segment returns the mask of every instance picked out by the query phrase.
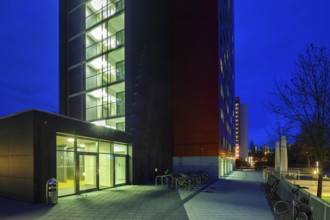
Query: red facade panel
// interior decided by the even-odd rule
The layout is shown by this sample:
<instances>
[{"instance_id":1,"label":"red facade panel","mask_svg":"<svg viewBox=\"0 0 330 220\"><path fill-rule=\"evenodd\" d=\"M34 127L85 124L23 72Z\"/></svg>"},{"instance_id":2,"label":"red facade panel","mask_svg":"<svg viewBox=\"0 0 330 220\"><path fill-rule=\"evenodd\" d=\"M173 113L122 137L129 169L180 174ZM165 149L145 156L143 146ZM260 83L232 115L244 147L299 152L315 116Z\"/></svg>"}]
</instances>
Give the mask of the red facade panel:
<instances>
[{"instance_id":1,"label":"red facade panel","mask_svg":"<svg viewBox=\"0 0 330 220\"><path fill-rule=\"evenodd\" d=\"M199 145L175 145L177 146L173 149L173 153L174 155L179 157L184 156L219 156L219 152L218 145L217 143L207 143L209 144Z\"/></svg>"},{"instance_id":2,"label":"red facade panel","mask_svg":"<svg viewBox=\"0 0 330 220\"><path fill-rule=\"evenodd\" d=\"M217 0L208 1L208 4L201 4L200 1L193 0L189 2L189 7L186 7L187 1L177 1L173 10L173 35L172 39L173 45L172 50L173 64L172 68L173 90L173 156L199 156L203 147L203 155L218 155L219 147L219 127L218 123L219 119L218 94L218 71L217 64L218 60L217 31Z\"/></svg>"}]
</instances>

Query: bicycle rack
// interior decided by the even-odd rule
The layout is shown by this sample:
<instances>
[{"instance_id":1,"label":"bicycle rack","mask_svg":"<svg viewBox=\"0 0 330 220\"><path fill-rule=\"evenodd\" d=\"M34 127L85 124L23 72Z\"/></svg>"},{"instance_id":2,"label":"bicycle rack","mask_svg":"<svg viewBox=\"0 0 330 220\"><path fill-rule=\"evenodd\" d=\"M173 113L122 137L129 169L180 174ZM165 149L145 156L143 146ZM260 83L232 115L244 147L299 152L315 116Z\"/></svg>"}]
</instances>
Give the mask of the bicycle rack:
<instances>
[{"instance_id":1,"label":"bicycle rack","mask_svg":"<svg viewBox=\"0 0 330 220\"><path fill-rule=\"evenodd\" d=\"M172 178L173 179L172 175L158 175L160 176L156 176L155 181L155 185L158 185L159 179L162 186L163 185L166 183L168 186L169 182L169 178Z\"/></svg>"}]
</instances>

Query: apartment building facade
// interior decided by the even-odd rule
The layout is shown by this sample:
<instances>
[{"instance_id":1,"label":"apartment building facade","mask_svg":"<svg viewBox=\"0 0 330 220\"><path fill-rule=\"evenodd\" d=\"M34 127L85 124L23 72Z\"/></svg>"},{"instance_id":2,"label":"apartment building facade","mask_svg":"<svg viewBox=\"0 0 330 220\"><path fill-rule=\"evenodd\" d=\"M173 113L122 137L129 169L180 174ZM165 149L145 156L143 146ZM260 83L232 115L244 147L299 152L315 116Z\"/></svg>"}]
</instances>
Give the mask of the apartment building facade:
<instances>
[{"instance_id":1,"label":"apartment building facade","mask_svg":"<svg viewBox=\"0 0 330 220\"><path fill-rule=\"evenodd\" d=\"M134 145L133 150L134 158L132 163L127 166L133 173L132 182L137 183L151 181L158 173L172 169L171 156L171 106L170 99L171 95L170 86L170 46L168 30L170 18L166 15L170 9L170 2L164 1L96 0L83 0L69 1L61 0L60 6L60 113L74 118L110 128L127 132L133 135Z\"/></svg>"},{"instance_id":2,"label":"apartment building facade","mask_svg":"<svg viewBox=\"0 0 330 220\"><path fill-rule=\"evenodd\" d=\"M69 1L61 0L60 41L60 114L133 134L133 162L128 166L132 172L132 182L137 183L149 181L166 170L178 171L194 169L208 169L215 178L232 171L234 143L234 63L233 32L233 0L213 0L203 4L195 0L191 1L105 0L79 0Z\"/></svg>"}]
</instances>

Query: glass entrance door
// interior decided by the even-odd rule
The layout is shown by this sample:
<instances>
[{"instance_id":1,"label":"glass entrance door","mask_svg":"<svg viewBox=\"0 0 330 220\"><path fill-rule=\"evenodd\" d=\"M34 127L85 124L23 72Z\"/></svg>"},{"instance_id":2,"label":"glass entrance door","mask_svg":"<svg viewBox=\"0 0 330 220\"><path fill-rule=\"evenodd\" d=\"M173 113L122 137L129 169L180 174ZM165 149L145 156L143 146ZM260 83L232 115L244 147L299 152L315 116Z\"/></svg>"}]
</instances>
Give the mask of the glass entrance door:
<instances>
[{"instance_id":1,"label":"glass entrance door","mask_svg":"<svg viewBox=\"0 0 330 220\"><path fill-rule=\"evenodd\" d=\"M124 156L115 156L115 185L126 184L126 157Z\"/></svg>"},{"instance_id":2,"label":"glass entrance door","mask_svg":"<svg viewBox=\"0 0 330 220\"><path fill-rule=\"evenodd\" d=\"M91 154L79 154L79 160L78 158L79 168L79 182L78 180L79 186L79 191L84 191L93 190L97 189L97 155Z\"/></svg>"}]
</instances>

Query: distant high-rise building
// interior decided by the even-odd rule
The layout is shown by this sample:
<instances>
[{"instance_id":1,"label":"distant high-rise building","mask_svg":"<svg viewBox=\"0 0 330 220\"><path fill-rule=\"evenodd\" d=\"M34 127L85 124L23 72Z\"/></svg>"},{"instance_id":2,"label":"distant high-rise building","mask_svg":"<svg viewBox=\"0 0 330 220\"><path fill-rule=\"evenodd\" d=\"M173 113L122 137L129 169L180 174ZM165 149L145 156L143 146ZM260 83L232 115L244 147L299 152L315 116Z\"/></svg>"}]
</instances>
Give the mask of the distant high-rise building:
<instances>
[{"instance_id":1,"label":"distant high-rise building","mask_svg":"<svg viewBox=\"0 0 330 220\"><path fill-rule=\"evenodd\" d=\"M262 152L267 154L270 153L270 147L267 145L263 145L262 144L261 149Z\"/></svg>"},{"instance_id":2,"label":"distant high-rise building","mask_svg":"<svg viewBox=\"0 0 330 220\"><path fill-rule=\"evenodd\" d=\"M240 104L240 156L243 160L247 160L248 156L248 104Z\"/></svg>"},{"instance_id":3,"label":"distant high-rise building","mask_svg":"<svg viewBox=\"0 0 330 220\"><path fill-rule=\"evenodd\" d=\"M259 149L258 151L258 146L254 144L254 142L252 139L250 142L249 149L252 156L253 156L258 153Z\"/></svg>"},{"instance_id":4,"label":"distant high-rise building","mask_svg":"<svg viewBox=\"0 0 330 220\"><path fill-rule=\"evenodd\" d=\"M237 97L235 99L235 157L236 159L240 159L240 99L241 98Z\"/></svg>"},{"instance_id":5,"label":"distant high-rise building","mask_svg":"<svg viewBox=\"0 0 330 220\"><path fill-rule=\"evenodd\" d=\"M236 96L235 101L235 151L236 159L240 159L241 160L246 161L248 157L248 105L246 104L241 104L240 102L240 98Z\"/></svg>"}]
</instances>

